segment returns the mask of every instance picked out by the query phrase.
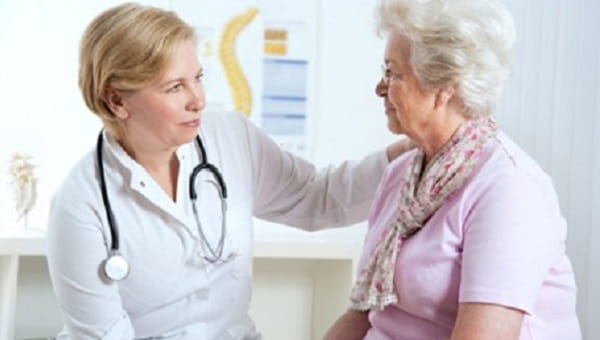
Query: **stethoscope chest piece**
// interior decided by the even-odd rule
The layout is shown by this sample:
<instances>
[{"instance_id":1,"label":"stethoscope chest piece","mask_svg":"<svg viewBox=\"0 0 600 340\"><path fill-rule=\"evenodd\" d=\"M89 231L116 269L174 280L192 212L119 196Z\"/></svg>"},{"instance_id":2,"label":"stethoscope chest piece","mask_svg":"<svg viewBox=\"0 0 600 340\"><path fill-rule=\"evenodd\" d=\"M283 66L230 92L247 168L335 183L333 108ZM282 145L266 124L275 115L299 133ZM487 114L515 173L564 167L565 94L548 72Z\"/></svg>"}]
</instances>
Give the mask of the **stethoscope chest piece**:
<instances>
[{"instance_id":1,"label":"stethoscope chest piece","mask_svg":"<svg viewBox=\"0 0 600 340\"><path fill-rule=\"evenodd\" d=\"M117 281L125 279L128 276L130 269L128 262L117 252L112 251L109 257L104 261L103 270L105 275L110 279L114 281Z\"/></svg>"}]
</instances>

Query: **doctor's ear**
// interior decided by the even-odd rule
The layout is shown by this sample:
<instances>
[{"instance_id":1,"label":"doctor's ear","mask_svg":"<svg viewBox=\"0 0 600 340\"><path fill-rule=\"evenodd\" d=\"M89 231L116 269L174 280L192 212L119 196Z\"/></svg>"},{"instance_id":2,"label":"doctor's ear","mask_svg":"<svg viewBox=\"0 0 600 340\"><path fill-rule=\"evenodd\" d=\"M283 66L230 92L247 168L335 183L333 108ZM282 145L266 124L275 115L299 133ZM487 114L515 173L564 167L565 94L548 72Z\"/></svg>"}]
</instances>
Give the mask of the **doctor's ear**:
<instances>
[{"instance_id":1,"label":"doctor's ear","mask_svg":"<svg viewBox=\"0 0 600 340\"><path fill-rule=\"evenodd\" d=\"M116 117L122 119L126 119L129 117L129 113L125 107L123 101L123 97L121 92L111 87L108 87L104 93L104 101L108 107L113 113Z\"/></svg>"}]
</instances>

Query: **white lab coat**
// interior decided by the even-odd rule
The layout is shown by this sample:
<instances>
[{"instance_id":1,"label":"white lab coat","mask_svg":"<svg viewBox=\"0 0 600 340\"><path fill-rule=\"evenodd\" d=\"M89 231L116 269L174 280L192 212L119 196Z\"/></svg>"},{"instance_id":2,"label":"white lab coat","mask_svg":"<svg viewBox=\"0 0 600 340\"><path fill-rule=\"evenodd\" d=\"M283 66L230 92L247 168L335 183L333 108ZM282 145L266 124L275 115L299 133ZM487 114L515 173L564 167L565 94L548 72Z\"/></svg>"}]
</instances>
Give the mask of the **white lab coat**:
<instances>
[{"instance_id":1,"label":"white lab coat","mask_svg":"<svg viewBox=\"0 0 600 340\"><path fill-rule=\"evenodd\" d=\"M347 162L336 168L329 168L319 172L309 163L280 150L277 145L241 115L234 113L203 113L200 134L207 152L207 159L220 169L228 188L227 230L224 255L234 254L235 258L229 263L206 264L192 210L188 187L189 175L200 159L194 143L181 146L176 152L180 162L177 189L177 199L174 203L143 168L127 155L115 141L105 135L104 153L104 168L110 200L120 235L120 252L130 263L131 271L125 281L109 282L101 275L101 266L110 248L111 238L101 197L94 150L77 163L53 198L48 226L48 262L53 286L64 316L65 328L59 338L72 339L121 339L144 338L241 340L260 338L248 314L251 291L251 266L253 246L252 216L311 230L354 223L366 218L374 192L387 161L384 152L376 153L359 162ZM196 185L201 224L213 248L217 243L221 226L221 213L218 196L209 174L201 171Z\"/></svg>"}]
</instances>

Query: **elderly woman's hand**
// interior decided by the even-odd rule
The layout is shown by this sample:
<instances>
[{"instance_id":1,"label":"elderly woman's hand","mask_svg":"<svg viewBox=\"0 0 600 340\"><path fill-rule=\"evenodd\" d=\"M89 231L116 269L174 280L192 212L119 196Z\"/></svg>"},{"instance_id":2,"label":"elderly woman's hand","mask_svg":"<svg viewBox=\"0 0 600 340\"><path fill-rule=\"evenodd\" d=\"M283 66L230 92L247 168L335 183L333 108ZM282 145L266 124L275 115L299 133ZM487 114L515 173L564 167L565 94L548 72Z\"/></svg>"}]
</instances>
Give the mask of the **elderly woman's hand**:
<instances>
[{"instance_id":1,"label":"elderly woman's hand","mask_svg":"<svg viewBox=\"0 0 600 340\"><path fill-rule=\"evenodd\" d=\"M353 310L348 310L340 317L328 331L322 340L362 340L371 326L368 317L368 312L364 312Z\"/></svg>"},{"instance_id":2,"label":"elderly woman's hand","mask_svg":"<svg viewBox=\"0 0 600 340\"><path fill-rule=\"evenodd\" d=\"M402 154L416 147L416 144L409 138L404 138L394 143L389 145L386 150L388 160L391 162L392 161Z\"/></svg>"}]
</instances>

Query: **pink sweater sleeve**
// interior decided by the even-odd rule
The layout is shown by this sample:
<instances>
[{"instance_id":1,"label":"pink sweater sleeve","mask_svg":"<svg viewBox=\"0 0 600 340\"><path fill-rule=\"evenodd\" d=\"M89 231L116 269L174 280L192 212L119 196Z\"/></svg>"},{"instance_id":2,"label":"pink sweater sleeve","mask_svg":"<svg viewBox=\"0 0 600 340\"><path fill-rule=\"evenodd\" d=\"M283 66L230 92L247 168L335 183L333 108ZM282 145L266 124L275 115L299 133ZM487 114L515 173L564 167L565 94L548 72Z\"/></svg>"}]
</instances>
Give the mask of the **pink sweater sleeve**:
<instances>
[{"instance_id":1,"label":"pink sweater sleeve","mask_svg":"<svg viewBox=\"0 0 600 340\"><path fill-rule=\"evenodd\" d=\"M484 190L475 202L465 222L462 265L459 296L459 302L476 302L497 304L522 310L528 313L532 313L545 276L553 262L562 254L561 231L556 219L562 219L536 180L514 168L506 174L498 178Z\"/></svg>"}]
</instances>

